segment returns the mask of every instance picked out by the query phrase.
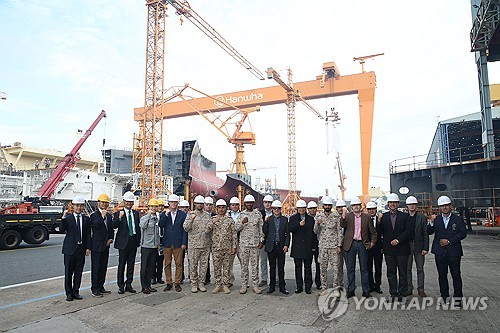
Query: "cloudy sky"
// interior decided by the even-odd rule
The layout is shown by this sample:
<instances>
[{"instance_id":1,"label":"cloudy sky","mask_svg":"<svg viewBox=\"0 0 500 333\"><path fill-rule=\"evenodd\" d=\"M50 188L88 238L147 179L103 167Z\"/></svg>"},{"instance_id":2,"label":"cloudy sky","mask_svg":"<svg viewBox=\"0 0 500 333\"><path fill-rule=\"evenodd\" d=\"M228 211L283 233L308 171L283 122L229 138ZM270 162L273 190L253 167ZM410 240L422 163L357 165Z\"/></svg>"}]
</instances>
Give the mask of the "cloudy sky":
<instances>
[{"instance_id":1,"label":"cloudy sky","mask_svg":"<svg viewBox=\"0 0 500 333\"><path fill-rule=\"evenodd\" d=\"M272 66L284 77L286 68L291 67L296 82L310 80L321 73L323 62L334 61L343 75L361 72L361 67L352 57L385 52L384 56L367 61L364 69L376 72L377 82L370 185L389 190L388 165L393 160L427 153L435 130L436 121L479 111L478 87L474 57L470 50L469 34L472 20L469 1L444 0L438 1L404 2L393 0L327 1L267 0L215 0L211 1L191 0L191 6L253 64L263 71ZM145 2L140 0L103 1L99 0L34 0L28 1L0 0L0 91L7 93L7 101L0 101L0 144L11 144L17 140L28 146L68 151L75 145L77 128L86 130L102 109L107 110L106 126L102 122L82 149L83 154L99 156L104 136L108 147L130 147L137 126L133 120L133 108L144 105L144 89L146 14ZM313 101L313 105L322 113L334 106L342 120L335 130L326 131L325 123L299 104L296 109L297 171L297 187L308 195L322 195L327 188L333 196L338 196L338 174L334 168L335 152L339 150L346 177L347 197L361 194L358 97L349 96ZM187 20L181 25L178 17L170 7L166 35L165 87L186 84L213 95L273 85L272 81L259 81L232 59ZM286 105L267 106L250 116L258 145L246 147L248 168L277 167L252 171L254 177L276 179L278 187L287 188ZM227 168L234 157L234 150L224 137L199 116L164 121L164 148L179 149L183 140L198 138L203 153L218 163L218 170ZM490 63L490 82L500 83L500 66ZM332 150L327 154L327 139Z\"/></svg>"}]
</instances>

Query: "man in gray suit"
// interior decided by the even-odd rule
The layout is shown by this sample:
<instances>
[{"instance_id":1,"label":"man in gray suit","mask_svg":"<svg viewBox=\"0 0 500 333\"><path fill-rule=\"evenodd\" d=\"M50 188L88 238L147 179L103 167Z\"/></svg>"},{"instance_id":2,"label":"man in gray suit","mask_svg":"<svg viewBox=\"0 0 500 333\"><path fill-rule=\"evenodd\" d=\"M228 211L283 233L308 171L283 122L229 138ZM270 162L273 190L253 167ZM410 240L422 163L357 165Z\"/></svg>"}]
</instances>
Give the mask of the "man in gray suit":
<instances>
[{"instance_id":1,"label":"man in gray suit","mask_svg":"<svg viewBox=\"0 0 500 333\"><path fill-rule=\"evenodd\" d=\"M417 213L417 208L418 200L413 196L409 196L406 200L409 215L408 220L408 224L410 228L410 254L408 258L407 274L408 280L408 296L412 295L413 290L412 273L413 260L414 258L417 269L417 289L419 297L426 297L426 294L424 290L424 277L425 279L424 268L425 256L428 252L429 248L429 237L427 231L427 218L422 214Z\"/></svg>"}]
</instances>

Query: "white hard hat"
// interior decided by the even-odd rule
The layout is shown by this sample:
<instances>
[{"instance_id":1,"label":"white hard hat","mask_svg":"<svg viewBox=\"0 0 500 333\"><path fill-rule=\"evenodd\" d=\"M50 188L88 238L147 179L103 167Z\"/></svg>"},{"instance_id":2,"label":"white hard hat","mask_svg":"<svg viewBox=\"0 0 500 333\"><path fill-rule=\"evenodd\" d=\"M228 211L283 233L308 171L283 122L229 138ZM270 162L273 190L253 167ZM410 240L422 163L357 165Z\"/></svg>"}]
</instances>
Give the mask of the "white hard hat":
<instances>
[{"instance_id":1,"label":"white hard hat","mask_svg":"<svg viewBox=\"0 0 500 333\"><path fill-rule=\"evenodd\" d=\"M133 193L129 191L127 192L123 195L123 200L125 201L129 201L133 202L135 201L135 197Z\"/></svg>"},{"instance_id":2,"label":"white hard hat","mask_svg":"<svg viewBox=\"0 0 500 333\"><path fill-rule=\"evenodd\" d=\"M189 207L190 205L188 201L186 200L181 200L179 204L179 207Z\"/></svg>"},{"instance_id":3,"label":"white hard hat","mask_svg":"<svg viewBox=\"0 0 500 333\"><path fill-rule=\"evenodd\" d=\"M194 202L194 203L203 204L205 203L205 198L203 196L199 195L195 197Z\"/></svg>"},{"instance_id":4,"label":"white hard hat","mask_svg":"<svg viewBox=\"0 0 500 333\"><path fill-rule=\"evenodd\" d=\"M377 203L373 201L369 201L366 205L366 208L369 209L376 209L377 207Z\"/></svg>"},{"instance_id":5,"label":"white hard hat","mask_svg":"<svg viewBox=\"0 0 500 333\"><path fill-rule=\"evenodd\" d=\"M355 197L351 200L350 204L351 206L354 205L361 205L361 199L360 201L359 197Z\"/></svg>"},{"instance_id":6,"label":"white hard hat","mask_svg":"<svg viewBox=\"0 0 500 333\"><path fill-rule=\"evenodd\" d=\"M227 206L226 201L223 199L218 199L216 203L216 206Z\"/></svg>"},{"instance_id":7,"label":"white hard hat","mask_svg":"<svg viewBox=\"0 0 500 333\"><path fill-rule=\"evenodd\" d=\"M311 201L307 204L307 208L317 208L317 206L316 202L312 201Z\"/></svg>"},{"instance_id":8,"label":"white hard hat","mask_svg":"<svg viewBox=\"0 0 500 333\"><path fill-rule=\"evenodd\" d=\"M85 204L85 199L81 196L75 196L73 200L72 201L73 204Z\"/></svg>"},{"instance_id":9,"label":"white hard hat","mask_svg":"<svg viewBox=\"0 0 500 333\"><path fill-rule=\"evenodd\" d=\"M168 201L171 202L179 202L179 196L175 195L176 194L171 194L170 196L169 194Z\"/></svg>"},{"instance_id":10,"label":"white hard hat","mask_svg":"<svg viewBox=\"0 0 500 333\"><path fill-rule=\"evenodd\" d=\"M253 195L249 194L244 197L244 202L255 202L255 199Z\"/></svg>"},{"instance_id":11,"label":"white hard hat","mask_svg":"<svg viewBox=\"0 0 500 333\"><path fill-rule=\"evenodd\" d=\"M282 208L282 204L281 201L278 200L274 200L272 203L271 207L276 208Z\"/></svg>"},{"instance_id":12,"label":"white hard hat","mask_svg":"<svg viewBox=\"0 0 500 333\"><path fill-rule=\"evenodd\" d=\"M324 196L321 201L322 201L323 206L324 205L326 204L327 205L333 205L333 199L329 196Z\"/></svg>"},{"instance_id":13,"label":"white hard hat","mask_svg":"<svg viewBox=\"0 0 500 333\"><path fill-rule=\"evenodd\" d=\"M236 197L232 197L230 200L230 204L238 204L240 203L238 198Z\"/></svg>"},{"instance_id":14,"label":"white hard hat","mask_svg":"<svg viewBox=\"0 0 500 333\"><path fill-rule=\"evenodd\" d=\"M306 208L307 206L306 202L303 200L298 200L296 203L296 207L299 208Z\"/></svg>"},{"instance_id":15,"label":"white hard hat","mask_svg":"<svg viewBox=\"0 0 500 333\"><path fill-rule=\"evenodd\" d=\"M266 194L263 200L263 202L273 202L274 200L273 196L268 194L267 196Z\"/></svg>"},{"instance_id":16,"label":"white hard hat","mask_svg":"<svg viewBox=\"0 0 500 333\"><path fill-rule=\"evenodd\" d=\"M407 206L409 204L418 204L418 199L417 201L416 197L412 196L408 196L410 197L407 197L406 202Z\"/></svg>"},{"instance_id":17,"label":"white hard hat","mask_svg":"<svg viewBox=\"0 0 500 333\"><path fill-rule=\"evenodd\" d=\"M449 197L445 196L440 196L438 199L438 206L447 205L447 204L451 204L451 201Z\"/></svg>"},{"instance_id":18,"label":"white hard hat","mask_svg":"<svg viewBox=\"0 0 500 333\"><path fill-rule=\"evenodd\" d=\"M387 197L387 201L390 202L399 202L400 200L399 201L399 196L395 193L390 193Z\"/></svg>"},{"instance_id":19,"label":"white hard hat","mask_svg":"<svg viewBox=\"0 0 500 333\"><path fill-rule=\"evenodd\" d=\"M205 197L204 199L204 203L207 204L212 204L212 206L214 202L213 201L212 197Z\"/></svg>"},{"instance_id":20,"label":"white hard hat","mask_svg":"<svg viewBox=\"0 0 500 333\"><path fill-rule=\"evenodd\" d=\"M336 205L336 207L346 207L346 203L345 201L340 199L341 200L337 200Z\"/></svg>"}]
</instances>

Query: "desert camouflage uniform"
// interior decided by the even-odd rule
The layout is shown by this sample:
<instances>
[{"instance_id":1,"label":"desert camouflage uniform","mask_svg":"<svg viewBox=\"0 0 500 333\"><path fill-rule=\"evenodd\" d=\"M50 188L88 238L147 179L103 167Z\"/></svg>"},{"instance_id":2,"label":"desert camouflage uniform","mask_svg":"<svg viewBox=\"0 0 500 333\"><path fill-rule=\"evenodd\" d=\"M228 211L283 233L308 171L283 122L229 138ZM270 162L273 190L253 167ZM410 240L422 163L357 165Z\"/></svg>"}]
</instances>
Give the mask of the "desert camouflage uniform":
<instances>
[{"instance_id":1,"label":"desert camouflage uniform","mask_svg":"<svg viewBox=\"0 0 500 333\"><path fill-rule=\"evenodd\" d=\"M230 273L229 264L232 250L236 248L237 237L236 234L235 224L231 217L223 216L215 216L211 222L207 226L206 232L211 233L212 247L211 245L215 280L215 285L221 287L222 285L229 286Z\"/></svg>"},{"instance_id":2,"label":"desert camouflage uniform","mask_svg":"<svg viewBox=\"0 0 500 333\"><path fill-rule=\"evenodd\" d=\"M204 280L207 269L210 243L209 242L209 236L206 232L207 226L211 221L211 217L210 214L204 211L200 212L196 210L196 211L189 213L183 225L184 229L188 234L188 250L189 268L191 285L196 288L203 285Z\"/></svg>"},{"instance_id":3,"label":"desert camouflage uniform","mask_svg":"<svg viewBox=\"0 0 500 333\"><path fill-rule=\"evenodd\" d=\"M242 287L248 286L249 268L249 260L252 268L252 287L258 287L259 281L259 243L264 242L264 234L262 230L263 222L261 213L257 210L249 212L245 210L241 212L236 222L236 230L240 232L239 245L239 254L241 262L241 267ZM248 222L243 224L242 220L247 216Z\"/></svg>"},{"instance_id":4,"label":"desert camouflage uniform","mask_svg":"<svg viewBox=\"0 0 500 333\"><path fill-rule=\"evenodd\" d=\"M333 284L334 288L338 288L338 263L340 254L337 253L337 247L342 246L343 238L342 229L340 225L340 216L336 211L332 211L328 216L323 212L318 213L315 218L314 232L318 235L319 241L319 256L321 276L321 281L322 289L324 290L328 289L328 284L327 273L328 265L330 262L333 273ZM322 223L318 225L318 221Z\"/></svg>"}]
</instances>

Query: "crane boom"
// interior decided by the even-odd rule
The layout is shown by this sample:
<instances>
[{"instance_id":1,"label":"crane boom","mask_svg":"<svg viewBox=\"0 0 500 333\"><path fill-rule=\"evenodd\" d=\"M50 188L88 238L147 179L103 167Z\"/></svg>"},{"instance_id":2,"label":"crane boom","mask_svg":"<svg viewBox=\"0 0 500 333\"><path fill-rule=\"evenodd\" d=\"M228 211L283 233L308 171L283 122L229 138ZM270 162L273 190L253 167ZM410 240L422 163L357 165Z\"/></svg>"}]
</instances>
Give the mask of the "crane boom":
<instances>
[{"instance_id":1,"label":"crane boom","mask_svg":"<svg viewBox=\"0 0 500 333\"><path fill-rule=\"evenodd\" d=\"M69 154L68 154L63 158L49 178L40 189L37 194L38 197L43 198L51 198L58 185L62 182L71 169L75 166L77 162L80 158L78 153L80 149L86 141L100 121L106 116L106 112L103 109L99 115L89 128L83 135L74 147Z\"/></svg>"}]
</instances>

